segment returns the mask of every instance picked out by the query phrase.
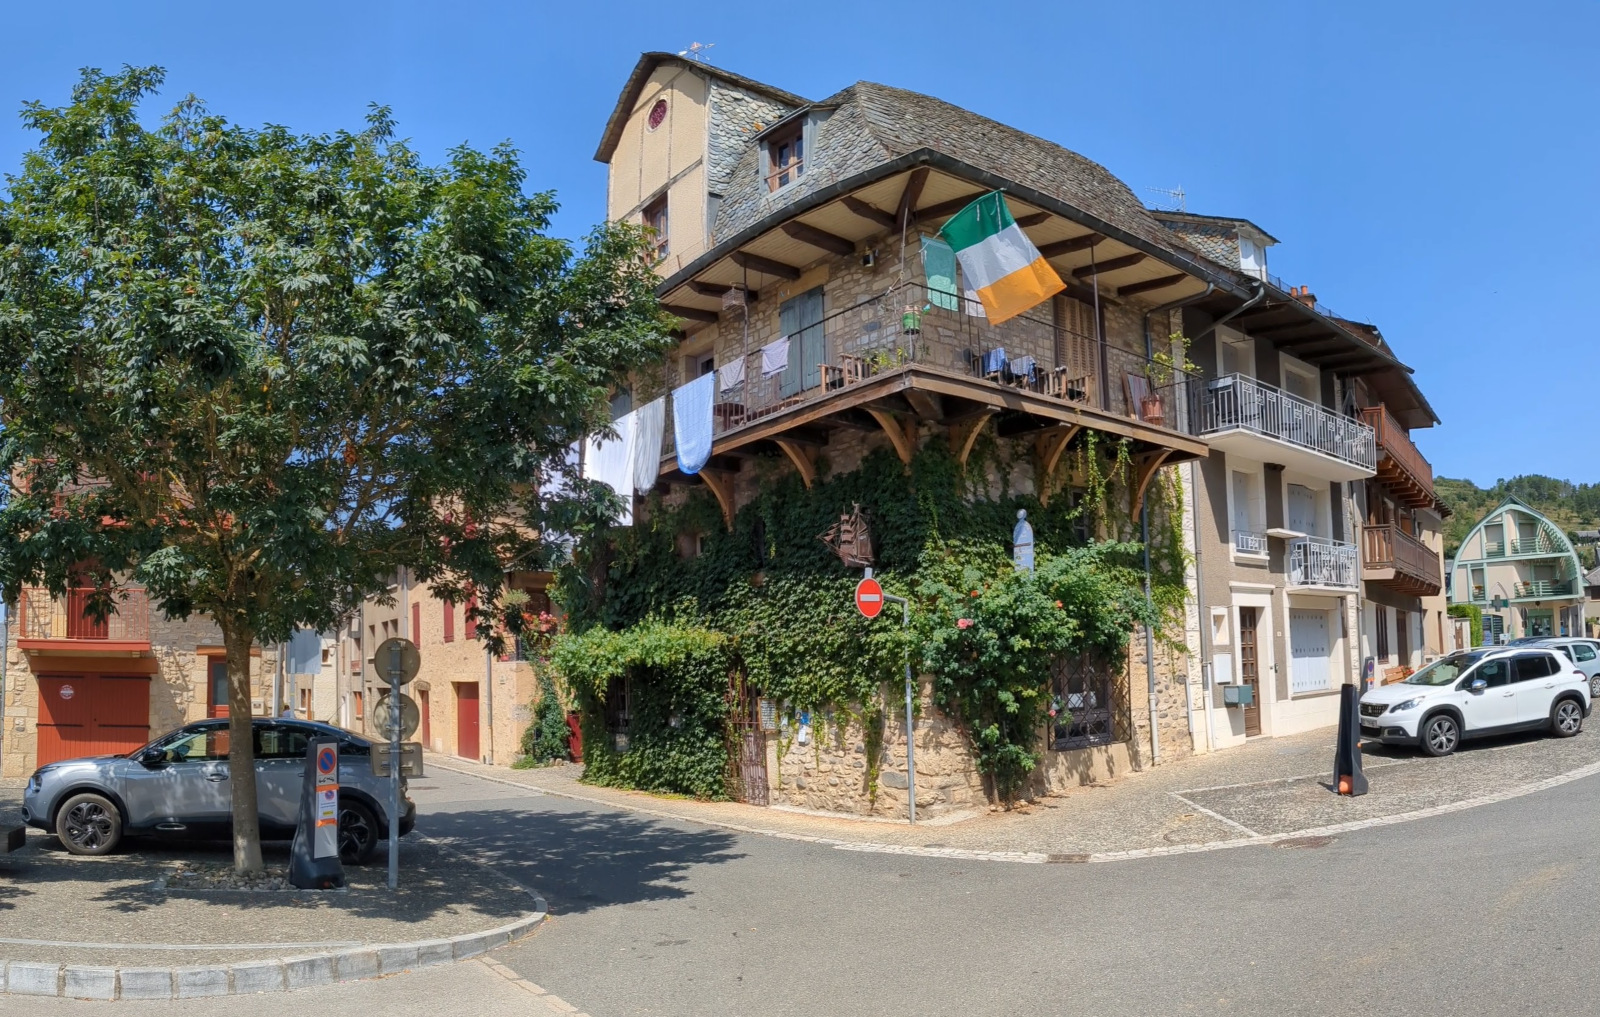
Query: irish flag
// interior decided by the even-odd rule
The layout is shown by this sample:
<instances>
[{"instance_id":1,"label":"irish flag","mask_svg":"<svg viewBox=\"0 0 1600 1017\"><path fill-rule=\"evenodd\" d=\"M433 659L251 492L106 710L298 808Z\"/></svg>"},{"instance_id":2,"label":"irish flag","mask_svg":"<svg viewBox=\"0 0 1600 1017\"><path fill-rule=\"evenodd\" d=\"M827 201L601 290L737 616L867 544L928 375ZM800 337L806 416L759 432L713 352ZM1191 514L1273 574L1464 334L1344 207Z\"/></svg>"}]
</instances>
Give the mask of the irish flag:
<instances>
[{"instance_id":1,"label":"irish flag","mask_svg":"<svg viewBox=\"0 0 1600 1017\"><path fill-rule=\"evenodd\" d=\"M1002 193L996 191L979 197L947 221L940 234L954 250L965 278L965 288L976 291L991 323L998 324L1039 305L1066 286L1014 221Z\"/></svg>"}]
</instances>

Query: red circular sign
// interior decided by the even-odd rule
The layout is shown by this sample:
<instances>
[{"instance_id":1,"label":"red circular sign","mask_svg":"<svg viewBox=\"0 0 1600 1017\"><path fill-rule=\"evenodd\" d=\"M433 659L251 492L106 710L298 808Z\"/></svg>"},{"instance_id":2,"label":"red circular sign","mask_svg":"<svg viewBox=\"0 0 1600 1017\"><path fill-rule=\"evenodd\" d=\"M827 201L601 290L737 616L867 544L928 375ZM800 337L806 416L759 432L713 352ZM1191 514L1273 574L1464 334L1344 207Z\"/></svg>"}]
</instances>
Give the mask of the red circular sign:
<instances>
[{"instance_id":1,"label":"red circular sign","mask_svg":"<svg viewBox=\"0 0 1600 1017\"><path fill-rule=\"evenodd\" d=\"M336 757L333 748L324 748L319 751L317 761L318 771L325 774L331 774L334 770Z\"/></svg>"},{"instance_id":2,"label":"red circular sign","mask_svg":"<svg viewBox=\"0 0 1600 1017\"><path fill-rule=\"evenodd\" d=\"M72 685L68 684L63 684L59 690L60 697L64 700L69 700L73 698L75 691Z\"/></svg>"},{"instance_id":3,"label":"red circular sign","mask_svg":"<svg viewBox=\"0 0 1600 1017\"><path fill-rule=\"evenodd\" d=\"M857 586L855 596L855 605L860 612L869 619L877 617L881 613L884 603L884 597L882 588L878 581L872 578L864 578Z\"/></svg>"}]
</instances>

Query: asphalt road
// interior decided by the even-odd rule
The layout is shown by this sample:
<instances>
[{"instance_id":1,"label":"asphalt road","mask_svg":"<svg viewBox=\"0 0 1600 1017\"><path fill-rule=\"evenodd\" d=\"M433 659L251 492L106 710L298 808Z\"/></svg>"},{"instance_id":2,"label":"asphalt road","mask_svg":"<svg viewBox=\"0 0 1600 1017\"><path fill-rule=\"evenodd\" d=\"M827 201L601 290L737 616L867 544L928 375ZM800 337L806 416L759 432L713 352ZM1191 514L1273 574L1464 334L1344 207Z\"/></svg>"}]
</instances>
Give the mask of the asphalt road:
<instances>
[{"instance_id":1,"label":"asphalt road","mask_svg":"<svg viewBox=\"0 0 1600 1017\"><path fill-rule=\"evenodd\" d=\"M589 1015L852 1015L1447 1014L1590 1014L1600 1009L1595 920L1600 869L1598 777L1461 813L1347 834L1321 846L1259 847L1105 864L1019 865L852 852L654 819L548 796L526 797L472 777L437 772L414 791L424 816L419 828L460 845L550 898L552 918L539 933L493 956L508 972L477 964L285 996L162 1004L159 1013L281 1015L286 1005L438 1016L554 1013L507 978L521 975ZM28 1000L29 1013L143 1014L138 1005Z\"/></svg>"}]
</instances>

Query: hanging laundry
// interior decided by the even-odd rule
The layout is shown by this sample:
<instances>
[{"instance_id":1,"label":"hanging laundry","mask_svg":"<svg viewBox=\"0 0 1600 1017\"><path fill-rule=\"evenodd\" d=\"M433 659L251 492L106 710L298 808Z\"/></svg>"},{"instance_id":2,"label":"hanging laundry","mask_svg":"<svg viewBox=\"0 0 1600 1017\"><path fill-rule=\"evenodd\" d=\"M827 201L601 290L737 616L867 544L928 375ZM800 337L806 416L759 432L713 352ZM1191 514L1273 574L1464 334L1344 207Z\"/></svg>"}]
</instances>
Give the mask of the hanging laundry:
<instances>
[{"instance_id":1,"label":"hanging laundry","mask_svg":"<svg viewBox=\"0 0 1600 1017\"><path fill-rule=\"evenodd\" d=\"M698 473L709 459L711 451L716 378L714 373L708 373L675 389L672 394L676 454L680 472L691 475Z\"/></svg>"},{"instance_id":2,"label":"hanging laundry","mask_svg":"<svg viewBox=\"0 0 1600 1017\"><path fill-rule=\"evenodd\" d=\"M762 348L762 377L770 377L780 373L788 368L790 339L786 336Z\"/></svg>"},{"instance_id":3,"label":"hanging laundry","mask_svg":"<svg viewBox=\"0 0 1600 1017\"><path fill-rule=\"evenodd\" d=\"M987 318L987 313L976 290L972 289L963 289L963 308L968 315L979 318Z\"/></svg>"},{"instance_id":4,"label":"hanging laundry","mask_svg":"<svg viewBox=\"0 0 1600 1017\"><path fill-rule=\"evenodd\" d=\"M605 484L618 494L623 504L622 514L615 521L621 525L632 525L632 502L634 490L635 412L630 412L611 423L617 437L608 439L601 435L593 435L587 439L584 460L584 478Z\"/></svg>"},{"instance_id":5,"label":"hanging laundry","mask_svg":"<svg viewBox=\"0 0 1600 1017\"><path fill-rule=\"evenodd\" d=\"M662 396L634 411L635 418L634 490L647 494L654 486L659 473L665 420L666 398Z\"/></svg>"},{"instance_id":6,"label":"hanging laundry","mask_svg":"<svg viewBox=\"0 0 1600 1017\"><path fill-rule=\"evenodd\" d=\"M742 354L724 364L719 370L718 374L720 391L726 392L743 383L745 379L745 359Z\"/></svg>"},{"instance_id":7,"label":"hanging laundry","mask_svg":"<svg viewBox=\"0 0 1600 1017\"><path fill-rule=\"evenodd\" d=\"M930 305L953 311L959 307L956 284L956 259L954 251L948 243L938 239L924 236L922 240L922 260L927 281L928 301Z\"/></svg>"}]
</instances>

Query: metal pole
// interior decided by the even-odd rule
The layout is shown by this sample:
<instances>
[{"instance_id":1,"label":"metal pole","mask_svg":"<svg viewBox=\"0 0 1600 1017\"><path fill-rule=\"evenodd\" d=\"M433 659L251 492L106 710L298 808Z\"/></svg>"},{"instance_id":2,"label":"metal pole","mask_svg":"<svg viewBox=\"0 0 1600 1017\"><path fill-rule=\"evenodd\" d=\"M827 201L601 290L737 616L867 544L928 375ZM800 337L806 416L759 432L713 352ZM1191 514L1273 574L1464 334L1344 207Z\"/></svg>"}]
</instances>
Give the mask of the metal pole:
<instances>
[{"instance_id":1,"label":"metal pole","mask_svg":"<svg viewBox=\"0 0 1600 1017\"><path fill-rule=\"evenodd\" d=\"M488 740L488 752L485 761L492 765L495 760L494 720L493 707L493 656L490 650L486 645L485 650L485 676L484 680L485 694L484 699L487 716Z\"/></svg>"},{"instance_id":2,"label":"metal pole","mask_svg":"<svg viewBox=\"0 0 1600 1017\"><path fill-rule=\"evenodd\" d=\"M905 666L905 694L907 754L908 810L909 822L914 825L916 821L915 806L914 718L913 707L913 679L909 645L908 645ZM903 628L909 629L909 603L907 599L884 593L884 600L888 602L898 602L902 604L903 612Z\"/></svg>"},{"instance_id":3,"label":"metal pole","mask_svg":"<svg viewBox=\"0 0 1600 1017\"><path fill-rule=\"evenodd\" d=\"M395 890L398 885L398 848L399 828L402 713L400 709L401 702L402 652L401 645L397 643L392 647L389 674L391 709L390 714L390 804L388 820L389 849L388 866L388 889Z\"/></svg>"}]
</instances>

